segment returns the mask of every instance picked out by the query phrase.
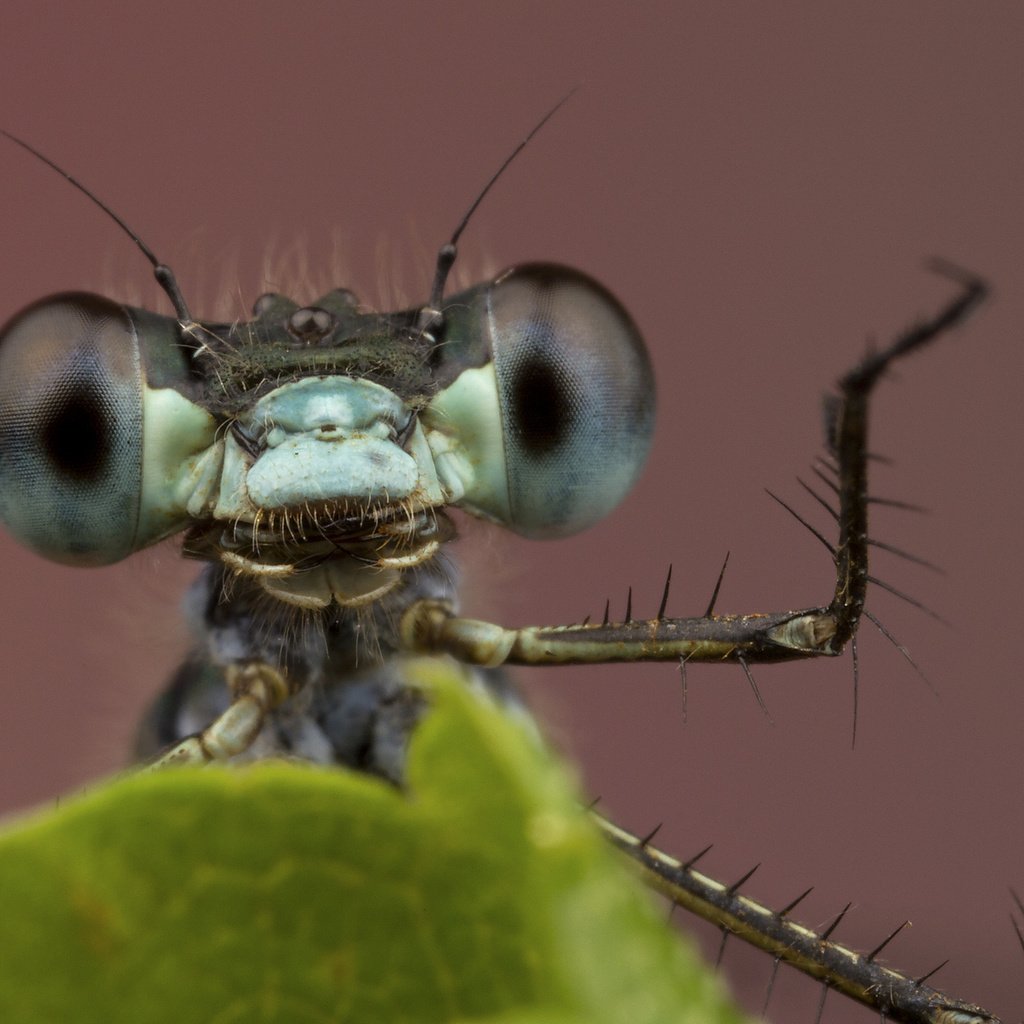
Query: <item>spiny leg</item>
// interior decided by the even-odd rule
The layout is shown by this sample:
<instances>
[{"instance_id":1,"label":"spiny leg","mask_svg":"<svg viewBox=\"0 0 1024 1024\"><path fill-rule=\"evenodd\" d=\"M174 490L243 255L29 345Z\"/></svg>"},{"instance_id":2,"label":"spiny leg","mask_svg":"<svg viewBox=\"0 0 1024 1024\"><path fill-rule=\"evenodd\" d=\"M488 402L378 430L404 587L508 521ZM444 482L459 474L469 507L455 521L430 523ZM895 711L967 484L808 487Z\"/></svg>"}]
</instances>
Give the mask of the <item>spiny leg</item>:
<instances>
[{"instance_id":1,"label":"spiny leg","mask_svg":"<svg viewBox=\"0 0 1024 1024\"><path fill-rule=\"evenodd\" d=\"M925 978L912 979L876 962L876 958L905 925L899 927L869 954L860 954L829 939L849 908L848 904L824 932L817 932L790 920L788 915L810 890L777 912L762 905L738 891L745 879L728 886L694 869L695 858L684 864L592 812L593 818L607 838L639 865L646 882L673 902L721 928L724 935L735 935L772 955L775 965L782 961L881 1014L883 1019L918 1024L992 1024L998 1019L980 1007L948 997L924 984Z\"/></svg>"},{"instance_id":2,"label":"spiny leg","mask_svg":"<svg viewBox=\"0 0 1024 1024\"><path fill-rule=\"evenodd\" d=\"M832 554L837 574L829 605L789 611L719 616L710 611L699 617L638 619L564 626L509 629L493 623L458 617L444 601L421 601L411 605L402 619L401 640L408 649L434 653L447 652L467 663L494 666L501 664L554 665L648 660L729 661L743 665L838 655L857 631L869 582L888 587L869 574L868 508L872 502L867 490L869 400L874 387L892 363L931 342L965 320L988 293L983 281L938 262L933 268L960 283L960 293L932 318L906 331L885 350L870 353L838 382L839 393L826 404L826 449L836 459L839 537L835 546L819 535Z\"/></svg>"}]
</instances>

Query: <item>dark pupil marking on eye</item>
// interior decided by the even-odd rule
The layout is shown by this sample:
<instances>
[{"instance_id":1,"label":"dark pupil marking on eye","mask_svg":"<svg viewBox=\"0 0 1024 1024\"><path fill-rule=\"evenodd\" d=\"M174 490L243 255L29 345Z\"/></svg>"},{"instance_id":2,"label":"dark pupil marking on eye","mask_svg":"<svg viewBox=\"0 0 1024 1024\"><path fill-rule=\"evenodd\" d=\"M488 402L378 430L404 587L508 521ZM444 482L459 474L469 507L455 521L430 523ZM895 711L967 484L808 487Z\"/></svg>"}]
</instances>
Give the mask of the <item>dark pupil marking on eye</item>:
<instances>
[{"instance_id":1,"label":"dark pupil marking on eye","mask_svg":"<svg viewBox=\"0 0 1024 1024\"><path fill-rule=\"evenodd\" d=\"M85 481L93 480L101 475L110 455L111 436L103 397L95 387L87 382L78 385L74 390L55 396L46 412L40 434L44 451L56 469L66 476Z\"/></svg>"},{"instance_id":2,"label":"dark pupil marking on eye","mask_svg":"<svg viewBox=\"0 0 1024 1024\"><path fill-rule=\"evenodd\" d=\"M548 452L559 445L568 430L572 413L568 396L555 366L543 358L535 355L530 357L518 368L513 387L513 398L521 442L527 448L537 453Z\"/></svg>"}]
</instances>

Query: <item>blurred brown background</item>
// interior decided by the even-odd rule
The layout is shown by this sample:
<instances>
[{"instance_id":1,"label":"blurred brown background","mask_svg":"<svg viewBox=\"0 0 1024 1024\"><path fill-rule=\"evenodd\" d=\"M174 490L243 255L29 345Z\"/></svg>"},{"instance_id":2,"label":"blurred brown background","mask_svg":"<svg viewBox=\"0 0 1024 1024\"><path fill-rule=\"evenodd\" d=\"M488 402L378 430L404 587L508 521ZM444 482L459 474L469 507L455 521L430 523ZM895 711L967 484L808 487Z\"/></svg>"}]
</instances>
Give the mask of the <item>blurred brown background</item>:
<instances>
[{"instance_id":1,"label":"blurred brown background","mask_svg":"<svg viewBox=\"0 0 1024 1024\"><path fill-rule=\"evenodd\" d=\"M1021 374L1024 369L1024 138L1021 131L1024 10L1018 3L709 4L677 1L634 9L596 4L133 4L6 3L0 21L2 121L90 184L175 268L195 312L213 314L220 292L237 315L265 288L264 259L299 248L326 282L340 237L347 279L369 301L425 298L436 248L497 164L551 104L576 84L582 87L487 199L463 240L463 271L547 258L584 268L615 290L646 333L659 379L659 427L652 460L638 490L607 523L570 542L529 545L477 527L466 548L487 569L470 582L466 610L521 623L599 615L607 594L621 613L630 583L638 614L654 614L667 564L676 565L671 613L699 614L727 550L733 553L720 611L772 610L827 601L831 564L819 545L764 495L766 485L814 514L795 482L820 446L820 394L865 348L942 305L952 288L922 267L938 254L988 276L996 298L967 328L902 368L880 393L873 446L896 460L876 473L877 492L929 506L927 517L881 509L876 534L942 563L945 577L881 556L877 571L941 611L950 629L881 593L869 603L922 663L941 693L937 700L870 626L863 633L858 746L852 750L850 661L760 669L756 676L776 723L766 723L737 668L691 670L688 723L682 722L677 675L671 666L535 672L530 686L560 742L581 762L586 785L624 825L643 831L662 820L661 844L686 856L714 841L706 869L729 880L763 860L750 891L780 905L814 882L802 919L822 925L851 899L856 902L838 937L868 949L907 916L916 926L887 952L892 963L919 974L952 957L936 983L1016 1020L1024 1013L1024 957L1010 928L1008 885L1024 888L1021 632ZM176 607L189 574L170 543L112 569L89 572L50 566L3 540L0 808L40 805L120 767L137 718L187 645ZM0 281L0 315L58 289L99 288L165 309L142 258L107 220L49 170L0 144L0 216L7 255ZM773 1020L812 1021L818 990L784 971L772 1001ZM726 954L727 971L751 1007L759 1007L770 964L735 944ZM830 996L826 1021L866 1021L869 1015ZM713 949L715 934L677 915Z\"/></svg>"}]
</instances>

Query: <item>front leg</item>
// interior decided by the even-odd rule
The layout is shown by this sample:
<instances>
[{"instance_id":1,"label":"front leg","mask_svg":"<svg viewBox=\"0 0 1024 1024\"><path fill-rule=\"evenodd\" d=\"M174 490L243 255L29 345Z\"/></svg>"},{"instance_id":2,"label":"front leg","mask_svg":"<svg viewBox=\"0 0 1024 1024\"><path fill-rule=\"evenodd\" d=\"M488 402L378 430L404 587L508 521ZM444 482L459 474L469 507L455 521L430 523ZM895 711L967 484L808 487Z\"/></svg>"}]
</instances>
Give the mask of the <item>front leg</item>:
<instances>
[{"instance_id":1,"label":"front leg","mask_svg":"<svg viewBox=\"0 0 1024 1024\"><path fill-rule=\"evenodd\" d=\"M831 510L840 528L836 544L809 527L831 553L837 571L831 600L827 605L787 611L741 615L714 615L713 601L703 616L690 618L665 618L667 589L657 618L635 621L628 612L624 622L586 623L568 626L507 629L495 624L457 617L445 601L425 600L412 605L402 619L401 640L408 649L424 652L446 652L468 663L492 666L503 664L550 665L662 660L731 662L746 665L838 655L855 634L863 611L867 585L875 581L869 573L868 488L868 414L872 390L893 363L962 323L983 300L988 291L983 281L940 262L933 268L958 282L961 291L937 315L907 330L885 349L869 354L838 382L838 394L826 398L826 452L834 464L835 480L824 477L838 498L838 510Z\"/></svg>"},{"instance_id":2,"label":"front leg","mask_svg":"<svg viewBox=\"0 0 1024 1024\"><path fill-rule=\"evenodd\" d=\"M180 741L152 764L153 768L184 764L204 764L213 761L225 761L245 751L252 745L263 726L268 714L290 697L290 689L283 673L262 662L248 662L228 666L225 675L231 697L231 703L218 717L202 730Z\"/></svg>"}]
</instances>

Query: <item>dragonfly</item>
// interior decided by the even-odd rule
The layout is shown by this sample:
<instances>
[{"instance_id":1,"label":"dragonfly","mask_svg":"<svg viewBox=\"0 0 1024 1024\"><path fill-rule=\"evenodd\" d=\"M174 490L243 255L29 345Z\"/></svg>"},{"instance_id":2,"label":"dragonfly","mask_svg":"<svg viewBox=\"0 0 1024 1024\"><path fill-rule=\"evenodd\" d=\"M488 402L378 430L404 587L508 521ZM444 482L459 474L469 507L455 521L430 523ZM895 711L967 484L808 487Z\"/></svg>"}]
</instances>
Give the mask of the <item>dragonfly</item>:
<instances>
[{"instance_id":1,"label":"dragonfly","mask_svg":"<svg viewBox=\"0 0 1024 1024\"><path fill-rule=\"evenodd\" d=\"M507 157L438 252L431 293L421 305L392 312L365 311L351 291L339 287L308 305L276 293L259 297L248 322L218 323L194 318L172 272L116 213L53 161L16 136L4 135L63 176L117 223L148 260L175 313L171 317L85 293L60 294L32 304L8 322L0 338L0 519L15 538L47 559L82 566L111 564L172 535L183 534L183 555L205 564L186 601L199 641L142 723L137 754L153 768L287 756L346 766L401 783L408 741L427 705L405 672L425 654L458 662L467 684L517 715L527 714L504 666L668 660L684 675L691 661L738 665L763 708L751 665L837 656L855 643L869 585L887 586L869 571L869 412L872 393L891 365L962 324L986 297L984 281L945 262L932 265L954 288L945 306L848 370L826 403L825 456L818 471L838 536L831 540L793 512L831 553L837 576L828 605L739 615L716 614L717 585L702 616L667 617L670 574L655 618L611 617L569 625L510 628L460 615L454 566L445 549L456 533L448 509L459 509L530 538L566 537L599 521L626 496L644 464L654 428L654 380L644 341L626 310L605 287L577 270L551 264L520 264L458 294L445 293L461 236L482 199L553 111ZM996 1021L992 1014L879 964L880 947L863 955L831 940L836 924L819 933L792 919L797 902L775 910L742 892L746 878L726 885L668 854L594 813L600 831L638 864L653 888L722 929L892 1020L962 1024Z\"/></svg>"}]
</instances>

